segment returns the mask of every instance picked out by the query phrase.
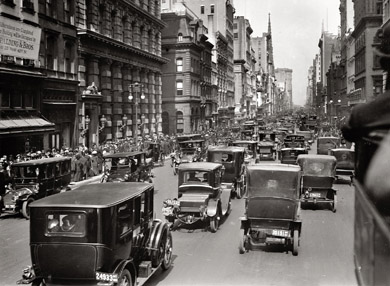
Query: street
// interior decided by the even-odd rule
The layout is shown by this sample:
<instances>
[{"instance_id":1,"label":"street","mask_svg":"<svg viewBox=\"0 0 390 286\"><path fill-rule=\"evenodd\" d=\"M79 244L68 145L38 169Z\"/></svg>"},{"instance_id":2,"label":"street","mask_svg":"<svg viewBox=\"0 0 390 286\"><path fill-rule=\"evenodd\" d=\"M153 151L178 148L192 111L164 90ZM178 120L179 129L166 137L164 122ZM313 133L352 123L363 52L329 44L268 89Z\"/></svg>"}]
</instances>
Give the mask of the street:
<instances>
[{"instance_id":1,"label":"street","mask_svg":"<svg viewBox=\"0 0 390 286\"><path fill-rule=\"evenodd\" d=\"M229 216L223 220L216 234L206 230L200 225L191 229L180 229L173 232L173 261L172 268L164 273L160 270L148 281L146 285L281 285L322 285L343 285L352 286L357 284L354 272L353 255L353 230L354 190L348 183L334 185L338 192L338 204L336 214L328 209L303 209L302 214L302 231L298 256L293 256L291 252L287 253L279 248L266 248L262 250L239 254L238 247L240 236L240 224L239 217L244 214L244 200L232 199L232 210ZM0 247L1 251L0 268L0 285L14 285L17 280L21 278L23 268L30 264L29 241L29 222L23 218L9 215L0 217ZM174 176L168 160L165 165L154 168L155 198L155 208L156 218L164 219L161 214L162 201L168 198L173 198L177 196L177 176ZM316 150L314 144L311 153Z\"/></svg>"}]
</instances>

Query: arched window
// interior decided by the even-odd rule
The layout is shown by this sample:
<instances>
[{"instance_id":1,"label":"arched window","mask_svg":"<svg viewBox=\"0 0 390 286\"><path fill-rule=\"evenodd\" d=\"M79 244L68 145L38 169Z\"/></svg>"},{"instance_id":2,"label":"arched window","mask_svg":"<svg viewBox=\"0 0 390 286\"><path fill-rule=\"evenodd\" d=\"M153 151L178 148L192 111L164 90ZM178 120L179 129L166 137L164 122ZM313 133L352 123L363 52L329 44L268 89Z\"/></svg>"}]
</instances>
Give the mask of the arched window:
<instances>
[{"instance_id":1,"label":"arched window","mask_svg":"<svg viewBox=\"0 0 390 286\"><path fill-rule=\"evenodd\" d=\"M176 71L179 72L183 72L183 58L177 58L176 61Z\"/></svg>"},{"instance_id":2,"label":"arched window","mask_svg":"<svg viewBox=\"0 0 390 286\"><path fill-rule=\"evenodd\" d=\"M177 111L176 114L176 133L183 133L184 131L184 120L183 113L181 111Z\"/></svg>"},{"instance_id":3,"label":"arched window","mask_svg":"<svg viewBox=\"0 0 390 286\"><path fill-rule=\"evenodd\" d=\"M179 33L178 36L178 42L182 42L183 41L183 37L182 33Z\"/></svg>"}]
</instances>

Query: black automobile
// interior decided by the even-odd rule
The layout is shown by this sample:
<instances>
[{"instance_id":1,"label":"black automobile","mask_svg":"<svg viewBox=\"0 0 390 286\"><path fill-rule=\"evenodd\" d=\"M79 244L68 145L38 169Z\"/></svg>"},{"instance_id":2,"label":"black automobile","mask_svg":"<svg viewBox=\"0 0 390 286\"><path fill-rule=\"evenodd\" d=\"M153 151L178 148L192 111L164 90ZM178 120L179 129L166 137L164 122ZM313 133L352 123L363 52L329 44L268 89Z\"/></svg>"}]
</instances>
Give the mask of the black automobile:
<instances>
[{"instance_id":1,"label":"black automobile","mask_svg":"<svg viewBox=\"0 0 390 286\"><path fill-rule=\"evenodd\" d=\"M30 209L31 216L30 223L30 246L32 265L24 270L23 277L18 284L49 285L142 285L154 273L160 268L166 270L171 266L172 256L172 237L168 224L159 220L154 220L154 210L153 205L154 189L153 185L146 183L131 183L120 183L90 184L79 187L77 191L67 192L40 200L31 204Z\"/></svg>"}]
</instances>

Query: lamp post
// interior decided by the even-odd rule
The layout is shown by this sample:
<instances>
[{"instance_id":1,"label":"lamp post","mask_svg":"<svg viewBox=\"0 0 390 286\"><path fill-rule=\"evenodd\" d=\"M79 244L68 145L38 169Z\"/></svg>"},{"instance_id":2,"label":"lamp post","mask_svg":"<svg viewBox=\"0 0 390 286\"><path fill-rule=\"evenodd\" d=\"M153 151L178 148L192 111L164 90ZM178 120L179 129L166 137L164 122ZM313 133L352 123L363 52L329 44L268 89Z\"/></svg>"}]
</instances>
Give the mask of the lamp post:
<instances>
[{"instance_id":1,"label":"lamp post","mask_svg":"<svg viewBox=\"0 0 390 286\"><path fill-rule=\"evenodd\" d=\"M103 114L100 119L100 125L102 126L99 126L98 131L98 133L101 133L104 129L105 125L107 121L107 120Z\"/></svg>"},{"instance_id":2,"label":"lamp post","mask_svg":"<svg viewBox=\"0 0 390 286\"><path fill-rule=\"evenodd\" d=\"M125 113L122 118L122 125L120 126L120 130L123 131L123 132L125 136L123 137L126 137L126 134L127 120L128 119Z\"/></svg>"},{"instance_id":3,"label":"lamp post","mask_svg":"<svg viewBox=\"0 0 390 286\"><path fill-rule=\"evenodd\" d=\"M133 133L133 137L136 136L136 143L138 140L138 106L139 102L138 98L138 94L141 93L140 97L141 99L145 99L145 96L143 92L143 85L137 82L133 84L130 84L129 87L129 92L132 91L134 91L135 95L133 96L132 92L128 97L129 100L134 100L135 110L135 116L136 120L135 125L135 132L134 130L135 136Z\"/></svg>"},{"instance_id":4,"label":"lamp post","mask_svg":"<svg viewBox=\"0 0 390 286\"><path fill-rule=\"evenodd\" d=\"M85 137L88 131L89 127L90 119L88 115L86 115L84 121L84 129L82 130L80 135L83 137Z\"/></svg>"}]
</instances>

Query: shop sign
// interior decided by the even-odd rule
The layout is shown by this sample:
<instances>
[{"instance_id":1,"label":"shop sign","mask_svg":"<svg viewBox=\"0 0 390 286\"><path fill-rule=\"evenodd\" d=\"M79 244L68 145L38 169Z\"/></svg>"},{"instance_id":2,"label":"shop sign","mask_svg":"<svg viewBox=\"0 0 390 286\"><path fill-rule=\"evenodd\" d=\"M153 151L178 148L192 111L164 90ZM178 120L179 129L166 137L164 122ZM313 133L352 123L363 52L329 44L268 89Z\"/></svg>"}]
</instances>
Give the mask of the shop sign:
<instances>
[{"instance_id":1,"label":"shop sign","mask_svg":"<svg viewBox=\"0 0 390 286\"><path fill-rule=\"evenodd\" d=\"M0 16L0 54L4 55L17 57L27 59L38 60L40 40L41 34L41 28L35 27L22 22L17 21Z\"/></svg>"}]
</instances>

